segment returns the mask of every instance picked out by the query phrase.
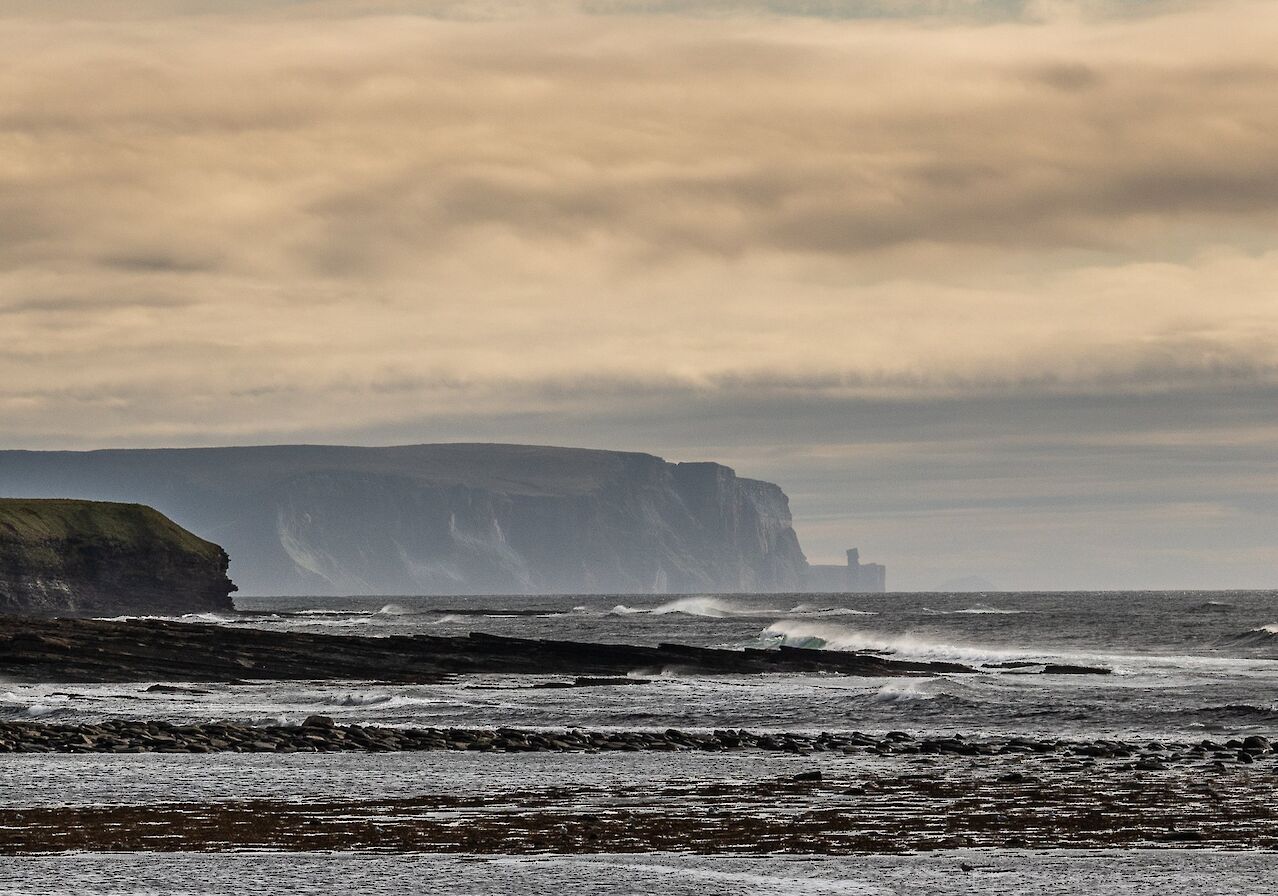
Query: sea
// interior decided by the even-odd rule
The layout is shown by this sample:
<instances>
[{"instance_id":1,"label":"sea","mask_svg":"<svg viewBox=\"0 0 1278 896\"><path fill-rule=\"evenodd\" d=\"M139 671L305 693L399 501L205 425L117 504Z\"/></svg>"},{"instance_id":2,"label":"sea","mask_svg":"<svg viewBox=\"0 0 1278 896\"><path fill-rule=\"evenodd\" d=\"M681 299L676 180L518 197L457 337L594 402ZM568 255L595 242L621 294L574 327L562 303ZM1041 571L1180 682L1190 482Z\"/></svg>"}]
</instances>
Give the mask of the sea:
<instances>
[{"instance_id":1,"label":"sea","mask_svg":"<svg viewBox=\"0 0 1278 896\"><path fill-rule=\"evenodd\" d=\"M675 643L726 648L793 646L868 652L896 659L953 661L975 667L980 673L873 679L827 674L716 676L647 670L642 686L537 688L566 676L464 675L436 685L402 685L376 681L248 682L149 689L155 682L105 685L0 683L0 718L65 722L140 719L298 723L316 712L346 723L426 727L520 727L544 729L839 731L1192 741L1278 734L1278 591L1205 592L809 594L656 596L602 595L454 597L241 597L235 613L182 616L181 621L275 630L380 636L489 634L627 644ZM998 850L831 857L710 855L486 856L344 853L130 853L11 857L0 861L0 893L82 894L238 893L258 882L270 892L451 893L1072 893L1276 893L1278 855L1244 850ZM669 753L529 754L404 753L400 754L56 755L0 756L0 808L262 799L323 800L358 794L368 798L577 786L601 788L647 782L655 789L678 781L736 781L786 774L812 759L780 755ZM1105 667L1107 675L1037 675L1047 663Z\"/></svg>"}]
</instances>

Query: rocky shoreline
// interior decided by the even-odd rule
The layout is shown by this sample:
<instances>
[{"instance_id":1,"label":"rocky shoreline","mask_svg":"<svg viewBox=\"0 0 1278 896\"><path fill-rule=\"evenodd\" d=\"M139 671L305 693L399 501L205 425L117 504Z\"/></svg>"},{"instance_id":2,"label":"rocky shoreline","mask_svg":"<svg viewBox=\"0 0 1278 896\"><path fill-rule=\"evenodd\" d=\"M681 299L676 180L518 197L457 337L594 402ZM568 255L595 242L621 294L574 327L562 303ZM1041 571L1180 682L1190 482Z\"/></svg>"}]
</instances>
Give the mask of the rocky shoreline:
<instances>
[{"instance_id":1,"label":"rocky shoreline","mask_svg":"<svg viewBox=\"0 0 1278 896\"><path fill-rule=\"evenodd\" d=\"M737 650L666 644L654 646L526 639L474 633L464 637L412 636L377 637L270 631L255 628L153 620L43 619L0 617L0 676L12 681L57 682L97 682L363 679L401 683L435 683L451 675L480 673L609 676L670 672L699 674L823 673L876 677L888 677L981 672L976 668L958 663L897 661L872 654L787 647ZM1108 669L1047 664L1004 674L1107 674Z\"/></svg>"},{"instance_id":2,"label":"rocky shoreline","mask_svg":"<svg viewBox=\"0 0 1278 896\"><path fill-rule=\"evenodd\" d=\"M761 751L808 755L824 753L912 757L966 757L1057 756L1081 761L1124 760L1140 771L1159 771L1176 764L1196 764L1208 768L1268 761L1268 766L1278 766L1278 754L1268 738L1257 735L1223 741L1169 742L1101 739L1084 740L916 735L900 731L879 735L856 732L824 732L817 734L734 730L700 731L593 731L577 729L550 731L502 727L493 729L403 728L337 724L329 717L316 715L299 725L262 726L230 722L181 725L163 721L116 720L93 724L54 724L35 722L0 722L0 753L191 753L236 752L280 753L441 751L514 752Z\"/></svg>"}]
</instances>

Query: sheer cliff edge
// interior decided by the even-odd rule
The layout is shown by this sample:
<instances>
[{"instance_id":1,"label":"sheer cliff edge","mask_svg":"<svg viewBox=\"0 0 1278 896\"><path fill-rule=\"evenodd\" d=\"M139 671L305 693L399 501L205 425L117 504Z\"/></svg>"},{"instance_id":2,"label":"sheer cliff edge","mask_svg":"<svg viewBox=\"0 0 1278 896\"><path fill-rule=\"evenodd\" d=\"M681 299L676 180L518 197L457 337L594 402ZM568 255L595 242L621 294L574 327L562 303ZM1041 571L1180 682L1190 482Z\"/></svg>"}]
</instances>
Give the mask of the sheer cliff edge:
<instances>
[{"instance_id":1,"label":"sheer cliff edge","mask_svg":"<svg viewBox=\"0 0 1278 896\"><path fill-rule=\"evenodd\" d=\"M147 506L72 500L26 500L0 499L0 615L73 615L176 614L231 610L234 586L227 576L228 556L219 546L202 540Z\"/></svg>"},{"instance_id":2,"label":"sheer cliff edge","mask_svg":"<svg viewBox=\"0 0 1278 896\"><path fill-rule=\"evenodd\" d=\"M58 452L0 452L0 494L138 502L151 505L193 531L218 540L233 557L233 577L248 594L406 594L762 592L803 590L810 570L792 525L787 496L774 484L738 477L730 468L714 463L672 463L641 453L494 444L443 444L377 448L306 446Z\"/></svg>"}]
</instances>

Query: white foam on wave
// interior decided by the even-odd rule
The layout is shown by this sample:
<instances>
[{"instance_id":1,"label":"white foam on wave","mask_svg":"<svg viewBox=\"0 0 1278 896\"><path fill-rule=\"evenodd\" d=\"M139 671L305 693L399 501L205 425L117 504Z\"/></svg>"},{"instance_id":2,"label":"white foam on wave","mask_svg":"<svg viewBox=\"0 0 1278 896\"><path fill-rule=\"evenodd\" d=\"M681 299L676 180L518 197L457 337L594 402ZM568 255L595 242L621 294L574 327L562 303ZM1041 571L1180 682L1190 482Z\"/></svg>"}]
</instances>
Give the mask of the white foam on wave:
<instances>
[{"instance_id":1,"label":"white foam on wave","mask_svg":"<svg viewBox=\"0 0 1278 896\"><path fill-rule=\"evenodd\" d=\"M314 617L307 620L304 625L319 627L348 628L366 625L375 621L377 617L370 615L339 618Z\"/></svg>"},{"instance_id":2,"label":"white foam on wave","mask_svg":"<svg viewBox=\"0 0 1278 896\"><path fill-rule=\"evenodd\" d=\"M859 651L901 659L924 661L946 661L978 666L1005 662L1060 663L1106 667L1116 673L1105 680L1108 685L1116 687L1125 675L1188 673L1257 670L1267 675L1268 665L1244 658L1185 655L1105 653L1070 650L984 646L940 641L911 634L887 634L862 630L834 622L783 619L772 623L758 637L765 646L780 645L844 651ZM1278 640L1278 623L1274 623L1274 632L1256 636Z\"/></svg>"},{"instance_id":3,"label":"white foam on wave","mask_svg":"<svg viewBox=\"0 0 1278 896\"><path fill-rule=\"evenodd\" d=\"M924 607L921 612L928 615L1019 615L1027 611L1016 609L1000 608L982 604L978 604L972 607L953 610L940 610Z\"/></svg>"},{"instance_id":4,"label":"white foam on wave","mask_svg":"<svg viewBox=\"0 0 1278 896\"><path fill-rule=\"evenodd\" d=\"M176 615L140 614L131 615L127 614L110 617L93 617L102 621L114 622L141 621L161 621L195 623L230 624L243 622L244 618L234 614L210 612Z\"/></svg>"},{"instance_id":5,"label":"white foam on wave","mask_svg":"<svg viewBox=\"0 0 1278 896\"><path fill-rule=\"evenodd\" d=\"M348 707L373 706L387 703L393 699L392 695L380 694L348 694L335 701L336 705Z\"/></svg>"},{"instance_id":6,"label":"white foam on wave","mask_svg":"<svg viewBox=\"0 0 1278 896\"><path fill-rule=\"evenodd\" d=\"M185 614L179 617L179 621L188 622L197 622L219 624L231 623L237 621L237 617L231 615L212 612Z\"/></svg>"},{"instance_id":7,"label":"white foam on wave","mask_svg":"<svg viewBox=\"0 0 1278 896\"><path fill-rule=\"evenodd\" d=\"M43 718L57 713L69 708L70 697L66 695L43 695L37 698L28 697L12 692L0 693L0 706L11 711L15 711L28 718Z\"/></svg>"},{"instance_id":8,"label":"white foam on wave","mask_svg":"<svg viewBox=\"0 0 1278 896\"><path fill-rule=\"evenodd\" d=\"M380 608L375 615L388 616L402 616L413 615L413 611L401 605L393 603L388 603Z\"/></svg>"},{"instance_id":9,"label":"white foam on wave","mask_svg":"<svg viewBox=\"0 0 1278 896\"><path fill-rule=\"evenodd\" d=\"M845 607L831 606L819 606L805 603L801 603L791 608L788 614L795 615L828 616L872 616L879 615L877 612Z\"/></svg>"},{"instance_id":10,"label":"white foam on wave","mask_svg":"<svg viewBox=\"0 0 1278 896\"><path fill-rule=\"evenodd\" d=\"M364 707L393 708L419 706L429 706L448 701L437 698L402 695L372 693L370 694L359 694L351 693L330 701L325 705L332 705L344 707Z\"/></svg>"},{"instance_id":11,"label":"white foam on wave","mask_svg":"<svg viewBox=\"0 0 1278 896\"><path fill-rule=\"evenodd\" d=\"M61 711L64 707L56 705L44 704L34 704L26 708L26 716L33 718L41 718L49 716Z\"/></svg>"},{"instance_id":12,"label":"white foam on wave","mask_svg":"<svg viewBox=\"0 0 1278 896\"><path fill-rule=\"evenodd\" d=\"M922 660L944 660L968 663L992 663L1046 658L1048 654L1016 649L998 649L939 642L908 635L888 635L851 628L841 624L799 620L780 620L767 627L760 636L763 642L790 646L847 651L861 651Z\"/></svg>"},{"instance_id":13,"label":"white foam on wave","mask_svg":"<svg viewBox=\"0 0 1278 896\"><path fill-rule=\"evenodd\" d=\"M680 614L711 618L721 618L733 616L762 616L773 615L780 611L775 609L751 607L723 598L708 596L691 596L670 601L651 608L636 608L618 604L612 611L611 615L655 615Z\"/></svg>"},{"instance_id":14,"label":"white foam on wave","mask_svg":"<svg viewBox=\"0 0 1278 896\"><path fill-rule=\"evenodd\" d=\"M877 702L890 703L902 703L932 700L940 696L944 696L944 692L937 689L937 683L944 680L933 678L924 679L905 679L889 682L881 686L874 694L872 699Z\"/></svg>"},{"instance_id":15,"label":"white foam on wave","mask_svg":"<svg viewBox=\"0 0 1278 896\"><path fill-rule=\"evenodd\" d=\"M1250 630L1243 634L1232 637L1226 642L1237 646L1252 647L1269 647L1278 641L1278 623L1271 623Z\"/></svg>"}]
</instances>

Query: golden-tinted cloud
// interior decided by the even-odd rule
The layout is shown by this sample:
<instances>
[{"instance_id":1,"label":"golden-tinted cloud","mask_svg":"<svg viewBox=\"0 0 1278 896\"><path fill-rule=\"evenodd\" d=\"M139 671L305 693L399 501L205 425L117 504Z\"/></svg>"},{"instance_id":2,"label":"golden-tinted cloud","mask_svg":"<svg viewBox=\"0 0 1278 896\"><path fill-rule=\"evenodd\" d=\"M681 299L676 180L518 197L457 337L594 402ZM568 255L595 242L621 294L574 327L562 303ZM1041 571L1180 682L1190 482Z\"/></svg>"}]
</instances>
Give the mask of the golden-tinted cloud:
<instances>
[{"instance_id":1,"label":"golden-tinted cloud","mask_svg":"<svg viewBox=\"0 0 1278 896\"><path fill-rule=\"evenodd\" d=\"M1229 3L1139 19L1042 15L998 24L780 19L759 13L711 20L678 14L580 15L580 4L562 4L561 14L481 22L475 7L458 21L354 2L309 4L316 17L230 11L89 19L32 11L0 20L0 410L11 432L37 441L76 432L115 441L170 441L217 426L233 437L307 430L338 417L354 431L420 415L576 409L648 389L700 392L748 390L805 397L1108 390L1159 391L1273 381L1278 367L1278 105L1278 10L1270 3Z\"/></svg>"}]
</instances>

